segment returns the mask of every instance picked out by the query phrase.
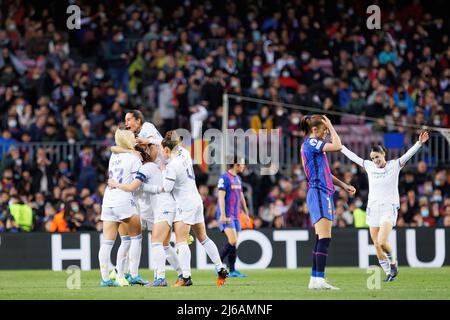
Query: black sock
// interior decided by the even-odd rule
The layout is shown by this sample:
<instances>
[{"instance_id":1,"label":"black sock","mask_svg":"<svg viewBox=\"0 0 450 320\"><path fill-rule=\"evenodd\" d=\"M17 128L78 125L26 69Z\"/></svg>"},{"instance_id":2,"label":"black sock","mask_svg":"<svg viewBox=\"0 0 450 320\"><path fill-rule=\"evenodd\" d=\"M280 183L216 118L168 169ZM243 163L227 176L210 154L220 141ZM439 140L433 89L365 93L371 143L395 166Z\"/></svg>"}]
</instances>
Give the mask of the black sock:
<instances>
[{"instance_id":1,"label":"black sock","mask_svg":"<svg viewBox=\"0 0 450 320\"><path fill-rule=\"evenodd\" d=\"M317 268L316 259L316 254L319 240L318 235L316 235L316 239L314 247L312 253L313 263L312 267L312 271L311 275L312 277L316 277Z\"/></svg>"},{"instance_id":2,"label":"black sock","mask_svg":"<svg viewBox=\"0 0 450 320\"><path fill-rule=\"evenodd\" d=\"M228 255L228 259L230 271L231 272L235 270L235 265L236 259L237 253L236 255L237 249L236 251L236 246L233 246L229 245L231 246L230 253Z\"/></svg>"},{"instance_id":3,"label":"black sock","mask_svg":"<svg viewBox=\"0 0 450 320\"><path fill-rule=\"evenodd\" d=\"M324 278L325 272L326 262L328 254L328 248L331 241L331 238L321 238L323 239L319 239L316 254L316 276L319 277Z\"/></svg>"},{"instance_id":4,"label":"black sock","mask_svg":"<svg viewBox=\"0 0 450 320\"><path fill-rule=\"evenodd\" d=\"M224 259L228 256L232 249L231 248L232 246L227 242L224 246L221 253L221 257L220 255L222 261L224 261Z\"/></svg>"}]
</instances>

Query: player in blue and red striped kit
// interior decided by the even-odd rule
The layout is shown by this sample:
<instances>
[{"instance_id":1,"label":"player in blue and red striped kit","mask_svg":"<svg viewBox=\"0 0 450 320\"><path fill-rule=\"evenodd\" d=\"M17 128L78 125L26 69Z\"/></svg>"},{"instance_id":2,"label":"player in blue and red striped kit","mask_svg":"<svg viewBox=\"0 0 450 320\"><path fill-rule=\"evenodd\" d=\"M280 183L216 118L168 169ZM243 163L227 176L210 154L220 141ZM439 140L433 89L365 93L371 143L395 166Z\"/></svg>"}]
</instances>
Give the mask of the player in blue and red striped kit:
<instances>
[{"instance_id":1,"label":"player in blue and red striped kit","mask_svg":"<svg viewBox=\"0 0 450 320\"><path fill-rule=\"evenodd\" d=\"M306 133L304 142L301 147L301 154L303 166L308 182L307 204L316 235L316 241L313 252L313 264L311 278L309 285L309 289L339 289L325 282L325 271L326 261L328 254L328 248L331 241L331 231L334 218L334 206L333 195L335 191L334 184L342 188L352 195L356 192L355 188L341 181L332 175L327 159L326 152L333 152L340 151L342 147L340 139L330 121L326 116L316 115L303 117L301 124L302 130ZM331 135L331 142L324 142L324 140L329 132Z\"/></svg>"},{"instance_id":2,"label":"player in blue and red striped kit","mask_svg":"<svg viewBox=\"0 0 450 320\"><path fill-rule=\"evenodd\" d=\"M229 277L247 277L235 269L235 264L237 252L236 246L237 242L238 234L241 230L240 217L240 210L242 205L248 223L249 217L248 210L242 188L241 178L237 175L245 170L245 160L236 157L228 171L221 176L218 181L218 188L219 190L216 215L220 231L225 233L227 237L227 242L222 251L221 256L222 262L227 256L230 270Z\"/></svg>"}]
</instances>

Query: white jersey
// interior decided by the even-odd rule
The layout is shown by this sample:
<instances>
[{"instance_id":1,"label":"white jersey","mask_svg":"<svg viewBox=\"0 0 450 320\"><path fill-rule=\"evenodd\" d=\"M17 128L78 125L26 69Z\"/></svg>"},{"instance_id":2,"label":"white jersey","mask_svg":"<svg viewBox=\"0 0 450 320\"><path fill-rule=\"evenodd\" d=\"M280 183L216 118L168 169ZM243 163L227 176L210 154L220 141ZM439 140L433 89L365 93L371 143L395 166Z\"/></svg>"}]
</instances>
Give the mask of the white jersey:
<instances>
[{"instance_id":1,"label":"white jersey","mask_svg":"<svg viewBox=\"0 0 450 320\"><path fill-rule=\"evenodd\" d=\"M163 139L163 138L159 132L154 125L148 122L144 122L138 135L138 137L148 139L152 138L157 144L158 150L158 154L156 162L158 165L162 163L164 163L164 158L162 154L161 146L160 145Z\"/></svg>"},{"instance_id":2,"label":"white jersey","mask_svg":"<svg viewBox=\"0 0 450 320\"><path fill-rule=\"evenodd\" d=\"M112 178L118 182L124 184L131 183L142 164L138 157L129 153L113 153L110 158L109 162L108 171L109 178ZM105 190L102 205L106 207L114 207L127 205L134 200L133 194L129 192L126 192L117 188L113 188L107 187Z\"/></svg>"},{"instance_id":3,"label":"white jersey","mask_svg":"<svg viewBox=\"0 0 450 320\"><path fill-rule=\"evenodd\" d=\"M139 133L138 132L138 137L139 137L147 139L151 138L156 139L159 145L163 139L161 135L154 125L148 122L144 122Z\"/></svg>"},{"instance_id":4,"label":"white jersey","mask_svg":"<svg viewBox=\"0 0 450 320\"><path fill-rule=\"evenodd\" d=\"M373 161L365 160L363 162L363 166L367 172L369 184L368 207L375 205L386 204L393 204L399 206L399 193L398 189L399 175L401 168L399 159L395 159L386 162L385 168L378 168Z\"/></svg>"},{"instance_id":5,"label":"white jersey","mask_svg":"<svg viewBox=\"0 0 450 320\"><path fill-rule=\"evenodd\" d=\"M153 212L156 216L165 211L175 212L176 208L176 203L172 193L163 193L155 194L143 191L142 186L135 194L141 216L151 215ZM141 167L136 175L136 179L138 179L145 184L162 186L163 180L163 174L156 163L150 162L145 164Z\"/></svg>"},{"instance_id":6,"label":"white jersey","mask_svg":"<svg viewBox=\"0 0 450 320\"><path fill-rule=\"evenodd\" d=\"M183 211L191 210L202 204L202 200L196 185L192 160L188 151L184 148L178 146L177 154L167 165L164 179L174 182L172 193L175 198L177 205L177 207Z\"/></svg>"}]
</instances>

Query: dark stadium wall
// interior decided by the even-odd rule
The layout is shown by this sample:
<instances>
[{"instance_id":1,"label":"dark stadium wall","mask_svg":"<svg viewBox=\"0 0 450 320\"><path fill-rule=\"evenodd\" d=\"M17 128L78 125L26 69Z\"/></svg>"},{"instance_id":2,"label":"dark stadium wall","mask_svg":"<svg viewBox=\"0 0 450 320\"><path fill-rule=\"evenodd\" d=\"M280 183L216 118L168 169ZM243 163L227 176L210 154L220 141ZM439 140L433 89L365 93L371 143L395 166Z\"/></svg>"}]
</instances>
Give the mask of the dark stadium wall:
<instances>
[{"instance_id":1,"label":"dark stadium wall","mask_svg":"<svg viewBox=\"0 0 450 320\"><path fill-rule=\"evenodd\" d=\"M69 233L61 234L39 233L25 233L11 234L5 233L0 235L0 269L16 270L21 269L51 269L57 271L65 270L71 265L80 266L82 270L98 269L99 265L98 260L98 253L101 234L94 233ZM270 267L293 268L310 266L311 254L314 236L310 229L287 229L279 230L268 229L264 230L246 230L241 233L239 243L237 269L264 269ZM400 265L414 267L440 267L444 265L450 265L450 228L412 228L395 230L390 240L397 253ZM367 229L335 229L333 233L333 238L330 249L329 260L329 266L349 266L365 268L372 265L377 265L377 261L374 248ZM190 246L192 253L192 267L202 269L212 269L213 265L206 255L202 246L196 241ZM150 268L149 237L145 233L141 261L141 268ZM213 229L209 234L211 238L221 249L225 242L224 235ZM113 263L120 241L116 241L112 255Z\"/></svg>"}]
</instances>

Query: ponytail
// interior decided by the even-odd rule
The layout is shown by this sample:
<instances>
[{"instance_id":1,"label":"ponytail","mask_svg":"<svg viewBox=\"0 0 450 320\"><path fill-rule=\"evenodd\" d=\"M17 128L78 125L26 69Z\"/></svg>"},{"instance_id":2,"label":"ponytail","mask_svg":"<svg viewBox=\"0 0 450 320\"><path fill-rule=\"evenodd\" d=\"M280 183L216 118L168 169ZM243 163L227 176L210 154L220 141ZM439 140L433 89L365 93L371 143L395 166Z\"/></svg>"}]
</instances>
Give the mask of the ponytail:
<instances>
[{"instance_id":1,"label":"ponytail","mask_svg":"<svg viewBox=\"0 0 450 320\"><path fill-rule=\"evenodd\" d=\"M321 115L307 115L303 117L300 124L300 126L301 130L305 132L306 135L308 135L313 127L317 127L324 124L322 122L323 116Z\"/></svg>"}]
</instances>

